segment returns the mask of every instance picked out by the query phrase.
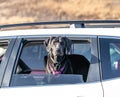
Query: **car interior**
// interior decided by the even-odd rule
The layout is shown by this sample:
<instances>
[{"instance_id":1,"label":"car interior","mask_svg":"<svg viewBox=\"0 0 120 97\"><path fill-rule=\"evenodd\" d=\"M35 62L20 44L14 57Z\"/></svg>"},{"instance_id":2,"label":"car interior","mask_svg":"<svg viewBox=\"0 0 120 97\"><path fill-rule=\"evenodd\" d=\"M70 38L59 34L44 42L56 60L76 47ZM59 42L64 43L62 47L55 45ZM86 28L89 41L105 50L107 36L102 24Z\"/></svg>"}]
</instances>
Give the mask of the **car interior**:
<instances>
[{"instance_id":1,"label":"car interior","mask_svg":"<svg viewBox=\"0 0 120 97\"><path fill-rule=\"evenodd\" d=\"M54 77L51 75L46 74L45 69L45 65L47 53L44 44L43 46L43 41L32 41L25 43L25 45L23 47L22 52L19 59L17 68L15 74L13 75L11 84L13 87L13 83L15 85L31 85L33 84L33 80L34 78L35 85L37 81L37 84L42 85L46 83L46 78L47 80L47 84L52 84L57 83L55 84L68 83L73 83L84 82L82 72L79 76L74 74L73 75L69 74L67 74L67 76L64 74L60 75L63 76L60 78L59 76L59 80L53 80L48 82L48 78L49 80ZM71 52L69 52L70 57L76 59L77 57L77 55L81 55L85 57L90 63L91 59L91 49L89 40L74 40L74 43L72 45L71 50L72 48ZM16 79L22 80L18 82L18 81L15 82ZM26 80L29 80L30 83L26 83ZM70 80L72 76L73 78L74 79ZM84 59L83 61L85 61ZM63 79L64 77L64 81ZM50 77L51 76L53 77Z\"/></svg>"}]
</instances>

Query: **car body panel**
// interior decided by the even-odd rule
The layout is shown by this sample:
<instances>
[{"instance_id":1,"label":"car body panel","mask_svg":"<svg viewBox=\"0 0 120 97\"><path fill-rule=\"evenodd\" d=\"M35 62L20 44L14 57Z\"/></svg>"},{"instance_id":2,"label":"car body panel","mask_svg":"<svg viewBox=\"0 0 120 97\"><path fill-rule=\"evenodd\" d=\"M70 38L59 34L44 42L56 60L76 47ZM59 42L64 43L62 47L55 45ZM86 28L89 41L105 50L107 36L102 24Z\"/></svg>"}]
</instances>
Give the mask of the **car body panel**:
<instances>
[{"instance_id":1,"label":"car body panel","mask_svg":"<svg viewBox=\"0 0 120 97\"><path fill-rule=\"evenodd\" d=\"M3 80L6 69L6 67L7 67L10 56L13 49L13 47L15 43L16 39L14 38L15 39L11 39L9 44L8 47L8 48L4 56L3 55L3 60L0 65L0 76L1 74L0 79L0 86L3 86L1 85ZM7 39L9 40L9 38L4 38Z\"/></svg>"},{"instance_id":2,"label":"car body panel","mask_svg":"<svg viewBox=\"0 0 120 97\"><path fill-rule=\"evenodd\" d=\"M16 39L16 40L13 46L9 59L7 63L8 66L6 68L4 72L5 74L3 78L3 79L1 87L4 86L9 83L9 82L11 78L11 76L14 70L13 67L16 61L15 62L18 52L19 47L20 49L20 44L22 39Z\"/></svg>"},{"instance_id":3,"label":"car body panel","mask_svg":"<svg viewBox=\"0 0 120 97\"><path fill-rule=\"evenodd\" d=\"M115 79L106 80L102 82L104 90L104 97L119 97L120 95L120 90L119 92L120 88L120 85L119 87L120 81L120 79L119 78L115 78Z\"/></svg>"},{"instance_id":4,"label":"car body panel","mask_svg":"<svg viewBox=\"0 0 120 97\"><path fill-rule=\"evenodd\" d=\"M37 35L35 36L40 35L42 36L47 35L63 35L61 34L65 35L67 34L70 35L84 35L91 36L89 35L95 36L93 35L98 36L120 36L120 29L118 28L84 28L86 29L78 28L57 28L55 29L32 29L18 30L2 31L0 31L1 35L0 33L0 37L9 37L22 36L26 36ZM115 33L112 33L113 32Z\"/></svg>"},{"instance_id":5,"label":"car body panel","mask_svg":"<svg viewBox=\"0 0 120 97\"><path fill-rule=\"evenodd\" d=\"M83 84L67 85L63 85L47 86L40 86L40 87L38 86L34 87L36 86L30 87L32 86L24 87L8 88L2 88L0 91L0 97L8 97L9 94L9 97L13 97L13 96L17 97L15 96L19 97L27 95L29 97L36 95L36 97L42 96L47 97L57 97L55 96L60 97L103 97L103 91L101 87L101 83L99 82L95 83Z\"/></svg>"}]
</instances>

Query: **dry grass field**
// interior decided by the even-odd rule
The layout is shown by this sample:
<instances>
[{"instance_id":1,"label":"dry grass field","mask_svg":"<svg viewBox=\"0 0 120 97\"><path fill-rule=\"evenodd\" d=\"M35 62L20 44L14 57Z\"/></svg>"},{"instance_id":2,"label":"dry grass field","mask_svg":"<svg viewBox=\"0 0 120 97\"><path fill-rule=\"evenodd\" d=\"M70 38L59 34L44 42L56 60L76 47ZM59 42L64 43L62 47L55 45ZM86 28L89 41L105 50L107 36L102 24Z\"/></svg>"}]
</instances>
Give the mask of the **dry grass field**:
<instances>
[{"instance_id":1,"label":"dry grass field","mask_svg":"<svg viewBox=\"0 0 120 97\"><path fill-rule=\"evenodd\" d=\"M0 25L5 24L21 23L28 22L49 21L66 20L82 20L105 19L120 19L120 0L0 0Z\"/></svg>"}]
</instances>

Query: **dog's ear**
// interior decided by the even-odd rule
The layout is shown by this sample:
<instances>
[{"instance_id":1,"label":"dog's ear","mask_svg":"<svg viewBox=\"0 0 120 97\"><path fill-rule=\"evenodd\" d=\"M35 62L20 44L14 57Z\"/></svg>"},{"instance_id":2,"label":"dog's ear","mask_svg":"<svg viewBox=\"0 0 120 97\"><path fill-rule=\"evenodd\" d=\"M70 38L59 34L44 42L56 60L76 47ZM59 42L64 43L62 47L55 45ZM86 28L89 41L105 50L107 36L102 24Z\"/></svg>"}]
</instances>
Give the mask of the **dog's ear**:
<instances>
[{"instance_id":1,"label":"dog's ear","mask_svg":"<svg viewBox=\"0 0 120 97\"><path fill-rule=\"evenodd\" d=\"M67 53L70 52L72 43L72 41L66 37L63 37L66 43L66 49Z\"/></svg>"},{"instance_id":2,"label":"dog's ear","mask_svg":"<svg viewBox=\"0 0 120 97\"><path fill-rule=\"evenodd\" d=\"M44 41L44 44L46 47L47 52L50 52L51 48L51 44L50 46L52 40L56 37L51 37L47 39Z\"/></svg>"}]
</instances>

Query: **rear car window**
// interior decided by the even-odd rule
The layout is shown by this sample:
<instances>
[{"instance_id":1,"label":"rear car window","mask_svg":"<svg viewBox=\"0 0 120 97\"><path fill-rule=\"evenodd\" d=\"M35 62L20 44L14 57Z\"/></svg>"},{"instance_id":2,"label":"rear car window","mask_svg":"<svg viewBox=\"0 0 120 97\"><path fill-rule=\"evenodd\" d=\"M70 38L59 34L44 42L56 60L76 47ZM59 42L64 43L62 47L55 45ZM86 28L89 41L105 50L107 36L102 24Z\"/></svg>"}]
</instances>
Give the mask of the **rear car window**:
<instances>
[{"instance_id":1,"label":"rear car window","mask_svg":"<svg viewBox=\"0 0 120 97\"><path fill-rule=\"evenodd\" d=\"M107 79L120 77L120 44L119 39L105 38L101 38L100 41L100 48L101 54L100 52L101 57L101 61L103 74L103 79Z\"/></svg>"},{"instance_id":2,"label":"rear car window","mask_svg":"<svg viewBox=\"0 0 120 97\"><path fill-rule=\"evenodd\" d=\"M43 43L43 40L36 40L34 41L28 41L25 43L24 43L20 56L17 67L14 74L13 75L11 81L10 86L18 86L35 85L46 85L51 84L49 85L56 84L69 84L84 83L83 76L82 74L62 74L55 76L51 74L47 74L45 70L45 56L49 55L48 54L45 47ZM73 43L71 47L71 51L67 54L70 54L68 55L75 54L84 56L89 63L91 63L91 56L92 58L91 49L91 43L90 39L86 39L88 40L73 40L72 39Z\"/></svg>"}]
</instances>

